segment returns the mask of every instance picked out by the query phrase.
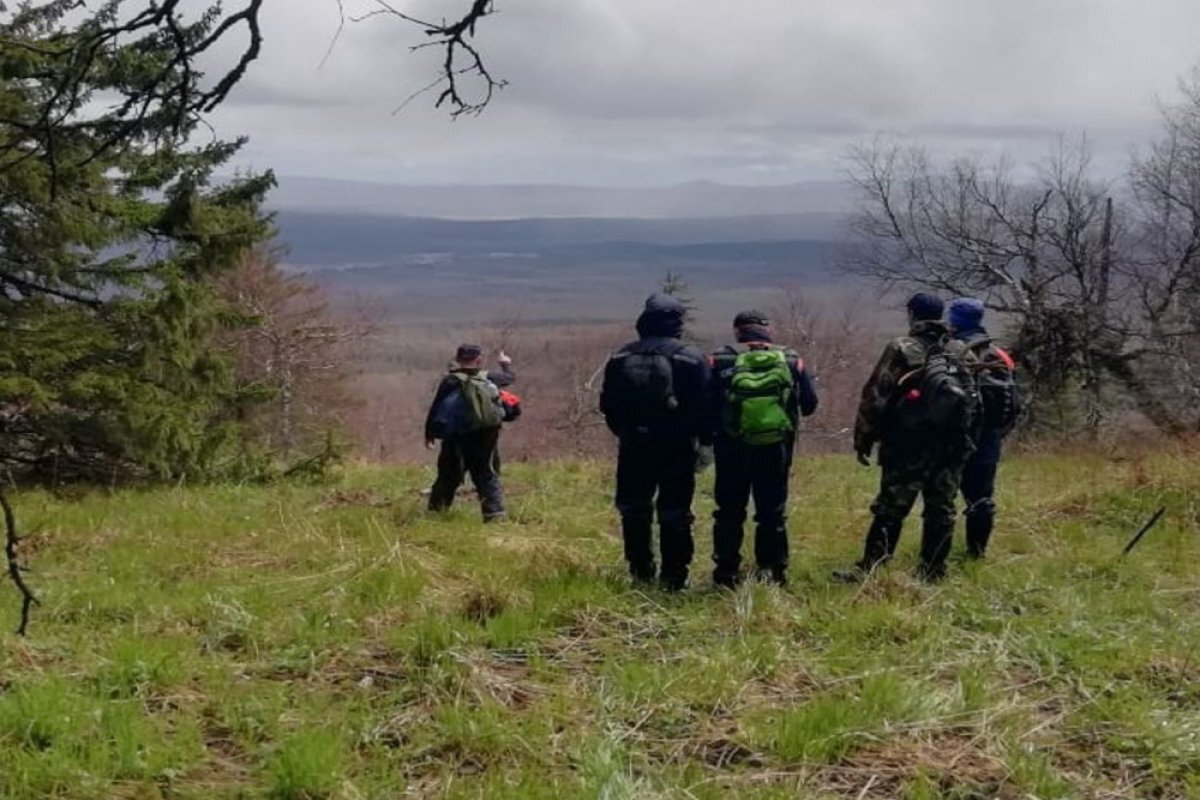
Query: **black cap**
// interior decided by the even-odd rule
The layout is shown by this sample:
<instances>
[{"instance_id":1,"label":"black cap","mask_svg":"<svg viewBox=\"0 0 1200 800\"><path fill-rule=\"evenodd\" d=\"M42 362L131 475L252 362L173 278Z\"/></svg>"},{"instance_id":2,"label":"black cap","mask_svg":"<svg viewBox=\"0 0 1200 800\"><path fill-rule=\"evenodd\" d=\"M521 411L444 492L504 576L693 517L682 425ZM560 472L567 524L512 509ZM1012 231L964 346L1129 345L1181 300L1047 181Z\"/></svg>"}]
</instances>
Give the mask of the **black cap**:
<instances>
[{"instance_id":1,"label":"black cap","mask_svg":"<svg viewBox=\"0 0 1200 800\"><path fill-rule=\"evenodd\" d=\"M472 361L482 356L483 350L479 345L471 344L461 344L457 349L455 356L455 360L461 362Z\"/></svg>"},{"instance_id":2,"label":"black cap","mask_svg":"<svg viewBox=\"0 0 1200 800\"><path fill-rule=\"evenodd\" d=\"M770 326L770 321L768 315L761 311L755 310L747 310L739 313L735 316L733 323L733 328L741 328L747 326Z\"/></svg>"},{"instance_id":3,"label":"black cap","mask_svg":"<svg viewBox=\"0 0 1200 800\"><path fill-rule=\"evenodd\" d=\"M942 300L934 295L926 293L918 293L911 296L906 305L908 311L916 321L940 321L944 312L944 304Z\"/></svg>"}]
</instances>

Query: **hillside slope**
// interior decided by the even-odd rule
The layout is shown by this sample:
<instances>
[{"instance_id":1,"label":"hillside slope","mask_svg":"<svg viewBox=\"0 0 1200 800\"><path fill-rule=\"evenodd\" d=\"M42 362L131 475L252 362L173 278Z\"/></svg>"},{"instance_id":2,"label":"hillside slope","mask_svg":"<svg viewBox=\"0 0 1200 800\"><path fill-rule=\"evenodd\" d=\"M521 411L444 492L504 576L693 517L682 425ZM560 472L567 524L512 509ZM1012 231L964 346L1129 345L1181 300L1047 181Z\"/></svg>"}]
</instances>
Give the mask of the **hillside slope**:
<instances>
[{"instance_id":1,"label":"hillside slope","mask_svg":"<svg viewBox=\"0 0 1200 800\"><path fill-rule=\"evenodd\" d=\"M801 459L793 486L793 585L786 591L751 585L731 595L709 589L703 523L695 589L681 597L631 590L622 572L607 466L582 463L514 465L507 470L514 522L483 529L469 500L447 517L429 517L420 510L428 470L354 468L333 484L128 490L64 500L29 491L16 497L43 601L27 640L5 636L0 654L0 795L5 797L140 798L771 798L1196 797L1200 789L1200 546L1196 530L1200 474L1188 457L1167 455L1116 463L1096 458L1026 457L1005 465L996 551L986 564L954 564L950 581L933 589L910 579L917 524L910 523L899 564L862 588L832 585L827 571L855 557L875 476L844 458ZM1160 504L1169 509L1165 520L1127 560L1118 556L1131 531ZM16 602L6 592L0 622L11 628ZM712 506L707 489L698 502L701 521Z\"/></svg>"}]
</instances>

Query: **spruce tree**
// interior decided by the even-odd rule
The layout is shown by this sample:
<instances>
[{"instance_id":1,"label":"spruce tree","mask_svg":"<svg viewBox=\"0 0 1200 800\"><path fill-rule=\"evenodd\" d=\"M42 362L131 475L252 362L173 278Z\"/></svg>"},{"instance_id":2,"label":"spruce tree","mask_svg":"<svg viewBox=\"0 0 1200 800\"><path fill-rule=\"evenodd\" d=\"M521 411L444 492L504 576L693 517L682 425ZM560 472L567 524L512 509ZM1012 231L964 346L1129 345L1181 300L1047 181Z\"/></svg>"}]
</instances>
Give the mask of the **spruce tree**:
<instances>
[{"instance_id":1,"label":"spruce tree","mask_svg":"<svg viewBox=\"0 0 1200 800\"><path fill-rule=\"evenodd\" d=\"M219 16L211 8L185 25L177 16L139 28L121 17L120 2L110 2L81 22L73 1L23 5L0 16L0 344L0 458L15 472L57 480L201 476L215 469L236 431L241 396L226 355L211 346L216 332L230 317L214 290L214 281L244 251L270 234L270 225L259 206L273 179L270 174L243 176L217 184L212 175L236 153L242 141L216 142L201 125L201 102L215 91L191 61L213 37Z\"/></svg>"}]
</instances>

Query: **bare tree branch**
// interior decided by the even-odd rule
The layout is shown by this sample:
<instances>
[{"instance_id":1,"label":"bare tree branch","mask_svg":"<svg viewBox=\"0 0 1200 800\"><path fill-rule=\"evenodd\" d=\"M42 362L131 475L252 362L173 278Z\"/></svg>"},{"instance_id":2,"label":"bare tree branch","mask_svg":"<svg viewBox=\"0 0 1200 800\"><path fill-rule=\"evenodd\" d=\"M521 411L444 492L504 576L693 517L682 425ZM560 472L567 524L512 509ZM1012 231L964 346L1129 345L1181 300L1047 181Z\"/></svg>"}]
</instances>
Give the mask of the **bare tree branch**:
<instances>
[{"instance_id":1,"label":"bare tree branch","mask_svg":"<svg viewBox=\"0 0 1200 800\"><path fill-rule=\"evenodd\" d=\"M396 108L393 113L399 113L416 98L441 88L434 104L435 108L449 106L452 119L464 115L478 115L489 105L496 91L505 87L507 82L492 75L480 51L473 43L478 22L495 13L494 0L470 0L470 5L462 17L454 21L443 20L437 23L420 19L403 12L386 0L374 0L377 6L374 10L351 21L360 21L378 16L391 16L401 21L418 26L429 39L409 49L414 52L432 48L444 50L439 77L430 84L414 93ZM479 88L478 97L470 100L461 82L464 77L474 77ZM338 0L341 21L339 35L346 19L343 0Z\"/></svg>"},{"instance_id":2,"label":"bare tree branch","mask_svg":"<svg viewBox=\"0 0 1200 800\"><path fill-rule=\"evenodd\" d=\"M21 595L22 601L20 620L17 630L18 635L24 636L27 631L32 606L40 603L23 578L24 568L19 561L19 550L20 538L18 534L14 510L3 487L0 485L0 506L3 510L6 532L5 552L7 560L7 569L10 579Z\"/></svg>"},{"instance_id":3,"label":"bare tree branch","mask_svg":"<svg viewBox=\"0 0 1200 800\"><path fill-rule=\"evenodd\" d=\"M226 14L215 4L187 21L183 14L184 0L158 0L131 14L123 14L123 0L108 0L68 32L51 35L47 44L31 45L25 37L35 38L47 9L64 6L61 2L17 8L4 26L0 40L6 46L19 46L41 58L38 69L54 88L29 120L6 120L0 145L0 170L12 168L31 158L45 158L54 178L61 170L60 142L87 134L96 141L84 153L73 156L76 167L93 163L111 151L147 142L163 145L182 145L201 115L212 111L225 100L262 50L262 34L259 19L264 0L246 0L238 10ZM197 59L237 29L245 31L246 43L230 67L208 84L194 67ZM150 74L125 74L111 62L111 56L132 39L137 47L164 52L162 63ZM97 109L92 93L101 85L118 97L113 105ZM169 120L165 140L161 120ZM58 183L52 179L52 192Z\"/></svg>"}]
</instances>

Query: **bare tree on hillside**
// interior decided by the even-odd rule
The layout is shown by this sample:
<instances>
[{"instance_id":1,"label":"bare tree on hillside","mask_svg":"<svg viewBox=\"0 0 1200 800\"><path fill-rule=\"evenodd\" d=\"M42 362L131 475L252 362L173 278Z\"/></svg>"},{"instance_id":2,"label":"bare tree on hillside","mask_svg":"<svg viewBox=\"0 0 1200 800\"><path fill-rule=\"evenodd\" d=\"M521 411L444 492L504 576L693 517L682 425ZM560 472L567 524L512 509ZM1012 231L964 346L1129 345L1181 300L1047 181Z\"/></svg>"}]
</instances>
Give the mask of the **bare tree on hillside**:
<instances>
[{"instance_id":1,"label":"bare tree on hillside","mask_svg":"<svg viewBox=\"0 0 1200 800\"><path fill-rule=\"evenodd\" d=\"M1014 321L1016 354L1033 380L1036 401L1075 399L1083 403L1086 427L1095 432L1103 418L1105 391L1111 384L1123 389L1158 428L1175 433L1182 428L1177 410L1165 403L1140 366L1145 319L1129 310L1133 288L1126 275L1133 248L1129 235L1128 210L1115 202L1111 186L1091 177L1088 147L1084 141L1062 143L1031 180L1019 180L1008 161L986 164L977 159L959 159L943 168L921 149L881 141L853 152L851 176L862 202L854 226L860 242L852 267L887 284L983 298L988 307Z\"/></svg>"},{"instance_id":2,"label":"bare tree on hillside","mask_svg":"<svg viewBox=\"0 0 1200 800\"><path fill-rule=\"evenodd\" d=\"M790 287L782 290L779 301L767 309L774 322L777 337L780 342L796 349L819 386L820 405L816 417L806 427L809 433L835 440L850 438L848 422L854 419L861 388L877 357L879 344L875 329L868 317L849 300L838 303L814 301L800 289Z\"/></svg>"},{"instance_id":3,"label":"bare tree on hillside","mask_svg":"<svg viewBox=\"0 0 1200 800\"><path fill-rule=\"evenodd\" d=\"M324 291L300 277L284 273L270 254L262 249L247 254L234 270L221 279L221 294L252 323L231 336L241 380L267 386L275 392L275 401L260 421L269 444L287 457L343 422L342 415L352 404L345 382L353 374L353 350L371 332L371 320L336 318L330 313Z\"/></svg>"},{"instance_id":4,"label":"bare tree on hillside","mask_svg":"<svg viewBox=\"0 0 1200 800\"><path fill-rule=\"evenodd\" d=\"M1136 203L1139 255L1130 268L1141 312L1148 321L1144 346L1159 387L1173 394L1172 401L1188 409L1200 406L1200 67L1180 83L1183 102L1162 109L1162 134L1144 155L1134 158L1130 177Z\"/></svg>"}]
</instances>

